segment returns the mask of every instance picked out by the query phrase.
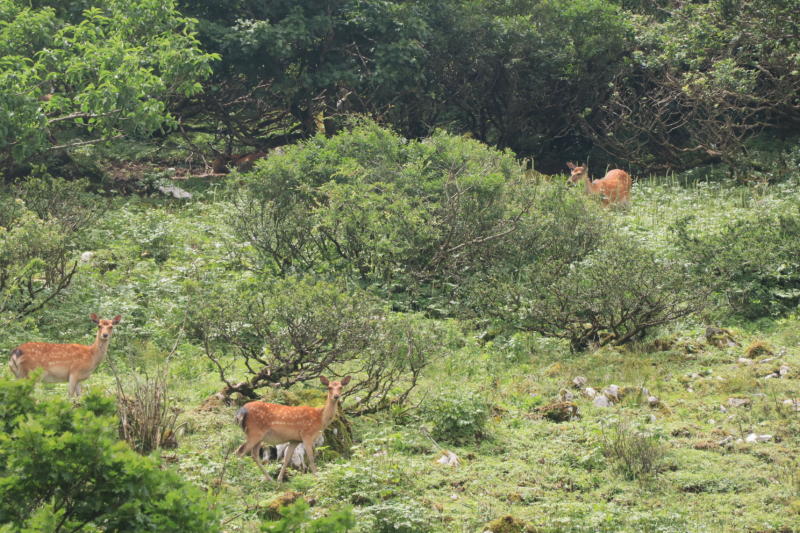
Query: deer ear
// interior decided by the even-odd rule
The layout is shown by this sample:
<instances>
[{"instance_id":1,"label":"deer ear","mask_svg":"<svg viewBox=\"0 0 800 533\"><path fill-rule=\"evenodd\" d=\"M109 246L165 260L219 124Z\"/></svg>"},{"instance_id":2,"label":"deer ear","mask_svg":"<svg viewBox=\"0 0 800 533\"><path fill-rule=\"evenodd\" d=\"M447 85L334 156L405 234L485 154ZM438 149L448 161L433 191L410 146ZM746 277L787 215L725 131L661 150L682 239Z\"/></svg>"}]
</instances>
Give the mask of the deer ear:
<instances>
[{"instance_id":1,"label":"deer ear","mask_svg":"<svg viewBox=\"0 0 800 533\"><path fill-rule=\"evenodd\" d=\"M93 322L97 324L99 323L99 319L97 315L95 313L91 313L93 314L90 314L90 318Z\"/></svg>"},{"instance_id":2,"label":"deer ear","mask_svg":"<svg viewBox=\"0 0 800 533\"><path fill-rule=\"evenodd\" d=\"M341 384L344 386L348 384L350 382L351 378L351 376L347 375L349 376L345 376L341 381Z\"/></svg>"},{"instance_id":3,"label":"deer ear","mask_svg":"<svg viewBox=\"0 0 800 533\"><path fill-rule=\"evenodd\" d=\"M114 325L118 324L121 320L121 315L118 315L113 318L112 323Z\"/></svg>"},{"instance_id":4,"label":"deer ear","mask_svg":"<svg viewBox=\"0 0 800 533\"><path fill-rule=\"evenodd\" d=\"M575 168L577 166L572 162L567 162L566 164L569 169L571 170Z\"/></svg>"},{"instance_id":5,"label":"deer ear","mask_svg":"<svg viewBox=\"0 0 800 533\"><path fill-rule=\"evenodd\" d=\"M320 376L320 381L321 381L323 385L328 386L329 384L329 380L325 377L324 376Z\"/></svg>"}]
</instances>

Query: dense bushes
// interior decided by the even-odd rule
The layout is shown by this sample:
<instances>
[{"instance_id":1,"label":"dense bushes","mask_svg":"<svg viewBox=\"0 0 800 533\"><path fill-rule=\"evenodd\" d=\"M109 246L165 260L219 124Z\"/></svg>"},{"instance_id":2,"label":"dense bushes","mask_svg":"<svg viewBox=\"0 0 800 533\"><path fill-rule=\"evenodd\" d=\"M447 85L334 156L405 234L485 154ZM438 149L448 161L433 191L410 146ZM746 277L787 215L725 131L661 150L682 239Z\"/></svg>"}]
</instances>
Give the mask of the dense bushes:
<instances>
[{"instance_id":1,"label":"dense bushes","mask_svg":"<svg viewBox=\"0 0 800 533\"><path fill-rule=\"evenodd\" d=\"M388 311L383 303L370 294L338 284L293 277L263 281L250 280L221 293L221 287L191 283L188 288L194 298L207 303L190 311L189 322L194 335L198 336L226 385L225 394L237 393L256 398L255 389L276 384L286 387L316 379L320 375L353 373L356 377L343 396L357 396L351 407L358 410L371 409L390 401L402 402L416 385L421 372L435 356L445 349L446 336L441 327L414 314L397 314ZM234 360L242 362L249 380L237 382L230 377L241 366L230 369Z\"/></svg>"},{"instance_id":2,"label":"dense bushes","mask_svg":"<svg viewBox=\"0 0 800 533\"><path fill-rule=\"evenodd\" d=\"M519 168L511 154L496 152L474 141L441 133L421 142L408 141L369 122L332 138L317 137L259 165L246 182L246 192L240 197L234 225L239 235L253 246L259 268L285 276L293 272L335 273L355 281L407 308L423 309L448 296L477 269L498 254L531 206L531 189L520 182Z\"/></svg>"},{"instance_id":3,"label":"dense bushes","mask_svg":"<svg viewBox=\"0 0 800 533\"><path fill-rule=\"evenodd\" d=\"M156 460L138 455L117 439L117 427L113 404L108 399L90 394L84 398L82 408L63 400L50 398L46 402L33 399L34 380L9 381L0 379L0 480L0 526L33 531L77 531L85 529L111 531L218 531L217 518L199 490L181 481L174 472L160 469Z\"/></svg>"},{"instance_id":4,"label":"dense bushes","mask_svg":"<svg viewBox=\"0 0 800 533\"><path fill-rule=\"evenodd\" d=\"M0 192L0 313L7 312L14 317L28 315L40 309L65 289L70 283L77 267L75 255L78 236L96 216L99 210L97 199L85 190L88 183L82 180L72 182L46 177L42 178L32 178L6 191Z\"/></svg>"},{"instance_id":5,"label":"dense bushes","mask_svg":"<svg viewBox=\"0 0 800 533\"><path fill-rule=\"evenodd\" d=\"M692 226L692 218L685 218L676 223L673 229L677 245L689 260L698 275L706 276L723 298L723 305L735 313L748 318L776 315L795 309L800 301L800 209L796 205L782 213L762 213L746 218L737 219L718 231L702 231Z\"/></svg>"}]
</instances>

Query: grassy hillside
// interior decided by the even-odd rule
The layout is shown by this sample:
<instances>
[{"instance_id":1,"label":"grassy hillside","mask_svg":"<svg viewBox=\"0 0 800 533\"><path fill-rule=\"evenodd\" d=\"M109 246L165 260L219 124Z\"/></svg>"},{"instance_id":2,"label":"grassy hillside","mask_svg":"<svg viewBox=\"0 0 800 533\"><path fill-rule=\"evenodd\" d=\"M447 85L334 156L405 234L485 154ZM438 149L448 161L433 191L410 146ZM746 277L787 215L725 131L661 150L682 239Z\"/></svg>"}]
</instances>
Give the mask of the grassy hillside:
<instances>
[{"instance_id":1,"label":"grassy hillside","mask_svg":"<svg viewBox=\"0 0 800 533\"><path fill-rule=\"evenodd\" d=\"M351 418L355 443L348 458L329 447L321 448L318 477L293 472L288 484L265 483L253 462L231 453L244 439L232 420L236 406L208 400L224 386L187 318L191 309L209 305L188 288L201 279L222 285L249 275L232 226L238 175L223 181L178 182L194 196L181 201L158 195L106 197L97 216L80 236L81 261L70 286L40 312L2 324L5 350L27 340L90 342L93 329L87 314L123 315L107 360L83 387L116 394L116 375L129 391L137 378L165 376L172 406L178 408L177 448L156 450L165 465L213 495L226 531L258 531L273 498L294 490L312 502L314 515L352 505L360 531L676 531L800 531L800 412L785 401L800 397L800 318L795 310L753 320L715 307L655 329L636 342L573 353L568 342L523 331L499 330L489 322L459 318L426 318L439 323L445 347L424 371L407 404ZM796 180L759 188L686 175L638 180L628 209L598 211L612 232L664 255L676 252L673 229L682 219L690 235L715 235L737 221L797 210ZM283 392L266 392L277 401L317 401L323 394L318 382L310 381ZM620 397L609 407L597 406L585 389L601 390L618 385ZM42 399L66 395L66 385L42 384L36 392ZM729 329L731 338L718 344L705 338L707 325ZM231 359L225 369L236 378L243 376L242 360ZM458 455L457 467L438 463L445 449ZM567 407L556 402L573 402L578 415L556 421ZM582 192L565 188L559 194L571 199ZM572 384L577 375L587 378L581 388Z\"/></svg>"}]
</instances>

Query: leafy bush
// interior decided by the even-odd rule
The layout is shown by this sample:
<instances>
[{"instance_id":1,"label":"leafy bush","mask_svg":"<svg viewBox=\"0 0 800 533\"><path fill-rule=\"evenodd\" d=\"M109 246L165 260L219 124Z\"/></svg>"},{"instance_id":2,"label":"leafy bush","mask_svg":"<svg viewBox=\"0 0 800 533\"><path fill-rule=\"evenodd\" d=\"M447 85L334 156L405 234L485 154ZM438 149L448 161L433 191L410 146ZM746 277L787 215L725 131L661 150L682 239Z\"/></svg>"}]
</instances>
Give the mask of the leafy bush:
<instances>
[{"instance_id":1,"label":"leafy bush","mask_svg":"<svg viewBox=\"0 0 800 533\"><path fill-rule=\"evenodd\" d=\"M293 503L280 509L281 519L262 523L261 531L272 533L340 533L350 531L356 524L353 512L348 508L332 512L326 516L312 519L308 504L303 498Z\"/></svg>"},{"instance_id":2,"label":"leafy bush","mask_svg":"<svg viewBox=\"0 0 800 533\"><path fill-rule=\"evenodd\" d=\"M455 444L461 444L475 441L485 435L485 428L489 413L489 404L480 394L469 391L454 391L442 393L427 400L423 408L423 418L432 425L432 437L438 440Z\"/></svg>"},{"instance_id":3,"label":"leafy bush","mask_svg":"<svg viewBox=\"0 0 800 533\"><path fill-rule=\"evenodd\" d=\"M369 122L331 138L320 136L260 163L246 182L245 192L239 197L234 225L239 237L252 245L259 267L285 276L296 272L339 273L412 308L426 308L422 298L451 293L474 270L497 253L510 238L530 204L527 190L514 180L521 174L512 154L494 151L474 141L440 133L421 142L408 141Z\"/></svg>"},{"instance_id":4,"label":"leafy bush","mask_svg":"<svg viewBox=\"0 0 800 533\"><path fill-rule=\"evenodd\" d=\"M391 313L374 295L355 289L347 289L335 284L292 277L262 281L252 279L229 289L214 283L190 283L187 287L195 299L208 304L189 308L189 326L203 342L207 355L215 365L226 385L225 394L239 393L254 398L256 389L272 384L289 387L294 384L317 379L319 375L353 373L355 378L342 397L359 397L351 407L362 411L388 405L388 401L403 402L416 384L421 372L436 355L444 349L441 328L435 322L423 321L418 315ZM231 363L236 359L243 361L249 380L236 382L229 377ZM219 354L231 351L234 358Z\"/></svg>"},{"instance_id":5,"label":"leafy bush","mask_svg":"<svg viewBox=\"0 0 800 533\"><path fill-rule=\"evenodd\" d=\"M738 219L716 232L701 232L691 227L692 218L684 218L674 225L675 242L691 263L696 272L709 278L727 306L735 313L748 318L776 315L795 309L800 301L800 207L781 213L762 213L746 218Z\"/></svg>"},{"instance_id":6,"label":"leafy bush","mask_svg":"<svg viewBox=\"0 0 800 533\"><path fill-rule=\"evenodd\" d=\"M566 257L535 261L502 280L494 289L493 300L500 300L492 312L517 328L568 340L573 350L581 350L593 343L600 345L611 343L619 345L641 336L651 328L691 314L703 308L708 291L687 269L682 262L661 257L626 238L609 234L601 240L599 247L582 256L575 254L576 260Z\"/></svg>"},{"instance_id":7,"label":"leafy bush","mask_svg":"<svg viewBox=\"0 0 800 533\"><path fill-rule=\"evenodd\" d=\"M404 499L395 499L378 503L365 508L359 512L359 519L363 521L366 527L362 530L378 533L424 533L432 530L427 510L416 501Z\"/></svg>"},{"instance_id":8,"label":"leafy bush","mask_svg":"<svg viewBox=\"0 0 800 533\"><path fill-rule=\"evenodd\" d=\"M198 489L181 481L174 472L161 469L156 460L138 455L117 438L113 401L91 393L83 398L83 406L76 407L64 400L52 398L42 403L33 399L33 379L11 382L0 378L0 423L4 430L0 435L0 525L31 530L47 526L50 531L78 531L83 529L113 531L218 531L218 518Z\"/></svg>"}]
</instances>

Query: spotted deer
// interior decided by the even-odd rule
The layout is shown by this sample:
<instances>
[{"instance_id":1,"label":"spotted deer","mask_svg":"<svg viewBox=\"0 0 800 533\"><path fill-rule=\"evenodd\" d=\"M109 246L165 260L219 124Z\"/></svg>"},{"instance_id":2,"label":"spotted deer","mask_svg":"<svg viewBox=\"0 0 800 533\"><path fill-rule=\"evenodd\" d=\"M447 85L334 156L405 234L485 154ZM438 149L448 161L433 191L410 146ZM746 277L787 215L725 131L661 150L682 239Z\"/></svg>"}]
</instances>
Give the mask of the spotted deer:
<instances>
[{"instance_id":1,"label":"spotted deer","mask_svg":"<svg viewBox=\"0 0 800 533\"><path fill-rule=\"evenodd\" d=\"M61 344L38 342L30 342L22 344L12 350L9 365L16 378L25 378L33 371L39 368L43 370L42 379L47 382L69 382L69 396L74 397L80 395L81 388L80 383L89 377L106 356L110 339L112 335L113 327L120 322L122 316L118 315L111 320L101 319L94 313L89 316L98 327L96 338L94 343L90 345L72 344Z\"/></svg>"},{"instance_id":2,"label":"spotted deer","mask_svg":"<svg viewBox=\"0 0 800 533\"><path fill-rule=\"evenodd\" d=\"M628 173L619 169L609 170L603 178L596 180L590 180L587 165L577 166L571 162L567 162L567 166L571 170L571 174L568 179L568 183L575 184L579 181L583 182L587 194L600 196L603 205L616 204L625 204L630 200L631 179Z\"/></svg>"},{"instance_id":3,"label":"spotted deer","mask_svg":"<svg viewBox=\"0 0 800 533\"><path fill-rule=\"evenodd\" d=\"M328 387L326 404L321 408L306 406L288 406L256 401L249 402L239 409L235 416L235 421L245 432L246 440L237 450L237 455L242 456L249 452L267 480L272 481L271 477L262 464L260 451L262 444L272 445L288 442L289 446L285 452L282 466L277 481L283 481L289 461L298 445L302 443L307 454L309 467L315 475L316 471L313 443L328 426L335 416L342 388L350 382L350 376L346 376L340 381L330 381L322 375L320 381Z\"/></svg>"}]
</instances>

